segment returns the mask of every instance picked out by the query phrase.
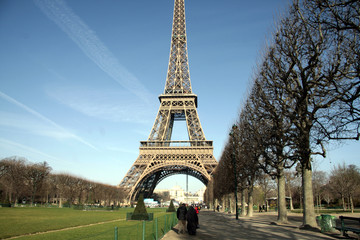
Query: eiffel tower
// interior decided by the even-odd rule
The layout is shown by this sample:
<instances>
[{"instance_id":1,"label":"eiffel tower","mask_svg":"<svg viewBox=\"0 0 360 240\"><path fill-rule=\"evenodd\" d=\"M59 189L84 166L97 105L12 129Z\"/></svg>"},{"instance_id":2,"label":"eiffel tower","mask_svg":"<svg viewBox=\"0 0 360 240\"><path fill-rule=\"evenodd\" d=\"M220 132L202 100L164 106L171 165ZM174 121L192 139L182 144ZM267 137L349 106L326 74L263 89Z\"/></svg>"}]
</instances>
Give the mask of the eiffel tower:
<instances>
[{"instance_id":1,"label":"eiffel tower","mask_svg":"<svg viewBox=\"0 0 360 240\"><path fill-rule=\"evenodd\" d=\"M213 155L213 146L212 141L206 140L197 112L197 95L193 94L190 79L187 48L185 16L185 5L184 0L175 0L172 31L170 56L164 93L159 96L160 106L154 124L147 141L141 141L139 148L140 152L138 157L119 185L126 189L128 194L128 201L136 200L141 192L146 199L151 196L157 184L164 179L169 176L177 174L187 174L196 178L206 185L210 180L211 175L214 169L218 164ZM186 121L188 136L190 141L172 141L171 139L174 122L181 120Z\"/></svg>"}]
</instances>

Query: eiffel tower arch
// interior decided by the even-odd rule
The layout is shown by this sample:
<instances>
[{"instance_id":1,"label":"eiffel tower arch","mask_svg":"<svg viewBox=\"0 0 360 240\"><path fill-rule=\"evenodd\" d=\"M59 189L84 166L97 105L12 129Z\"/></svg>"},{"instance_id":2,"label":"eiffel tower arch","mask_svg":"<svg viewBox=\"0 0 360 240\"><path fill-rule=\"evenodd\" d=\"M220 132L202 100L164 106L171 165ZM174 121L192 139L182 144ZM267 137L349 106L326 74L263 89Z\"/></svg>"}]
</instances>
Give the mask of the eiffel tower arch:
<instances>
[{"instance_id":1,"label":"eiffel tower arch","mask_svg":"<svg viewBox=\"0 0 360 240\"><path fill-rule=\"evenodd\" d=\"M184 0L175 0L169 64L164 92L159 96L160 106L154 124L147 141L141 141L139 149L140 152L138 157L119 185L128 191L128 200L131 201L136 199L141 192L145 198L151 196L157 184L167 177L176 174L187 174L196 178L206 185L210 181L211 175L218 163L213 155L213 146L212 141L207 141L201 126L197 111L197 96L192 92L189 69L187 47L185 16L185 5ZM188 141L172 141L171 139L174 123L177 121L186 121Z\"/></svg>"}]
</instances>

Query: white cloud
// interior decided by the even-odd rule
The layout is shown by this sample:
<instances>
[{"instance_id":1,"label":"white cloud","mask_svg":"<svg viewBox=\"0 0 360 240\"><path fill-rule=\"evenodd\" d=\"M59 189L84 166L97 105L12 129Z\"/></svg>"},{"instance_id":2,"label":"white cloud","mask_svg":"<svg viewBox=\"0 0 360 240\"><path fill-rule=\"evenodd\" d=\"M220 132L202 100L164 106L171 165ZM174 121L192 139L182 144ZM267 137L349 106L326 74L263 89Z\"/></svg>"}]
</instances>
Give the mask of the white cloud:
<instances>
[{"instance_id":1,"label":"white cloud","mask_svg":"<svg viewBox=\"0 0 360 240\"><path fill-rule=\"evenodd\" d=\"M73 138L73 134L60 130L48 125L44 125L43 123L36 120L23 114L18 114L0 111L0 126L4 126L7 130L11 128L19 129L23 132L26 132L31 134L45 136L53 138L60 140L65 139L69 139Z\"/></svg>"},{"instance_id":2,"label":"white cloud","mask_svg":"<svg viewBox=\"0 0 360 240\"><path fill-rule=\"evenodd\" d=\"M60 136L73 139L86 145L95 150L99 150L90 143L86 141L80 137L70 132L61 126L34 110L20 102L0 91L0 97L9 102L17 106L46 123L49 125L39 128L39 124L35 124L30 127L35 127L32 132L36 131L38 134L50 136L55 137L59 137ZM0 122L1 124L19 128L25 128L30 129L29 125L23 123L27 123L21 118L17 119L15 115L7 114L7 119L4 112L2 118Z\"/></svg>"},{"instance_id":3,"label":"white cloud","mask_svg":"<svg viewBox=\"0 0 360 240\"><path fill-rule=\"evenodd\" d=\"M48 18L56 23L78 46L96 65L122 86L137 96L147 104L152 97L150 93L140 81L122 65L91 29L83 22L81 18L72 11L63 0L34 0L36 4Z\"/></svg>"},{"instance_id":4,"label":"white cloud","mask_svg":"<svg viewBox=\"0 0 360 240\"><path fill-rule=\"evenodd\" d=\"M63 162L63 160L61 160L55 157L45 153L38 150L22 144L5 139L1 138L0 139L0 145L3 150L7 148L7 149L11 148L15 148L17 154L20 152L19 149L25 150L26 153L34 154L35 156L39 156L43 157L47 160L53 160Z\"/></svg>"},{"instance_id":5,"label":"white cloud","mask_svg":"<svg viewBox=\"0 0 360 240\"><path fill-rule=\"evenodd\" d=\"M55 99L59 102L85 115L96 118L114 122L125 122L148 123L149 119L153 117L153 111L157 110L145 104L141 100L132 98L130 93L123 91L111 89L94 89L83 87L78 87L74 86L64 87L57 86L46 89L46 92L49 96Z\"/></svg>"}]
</instances>

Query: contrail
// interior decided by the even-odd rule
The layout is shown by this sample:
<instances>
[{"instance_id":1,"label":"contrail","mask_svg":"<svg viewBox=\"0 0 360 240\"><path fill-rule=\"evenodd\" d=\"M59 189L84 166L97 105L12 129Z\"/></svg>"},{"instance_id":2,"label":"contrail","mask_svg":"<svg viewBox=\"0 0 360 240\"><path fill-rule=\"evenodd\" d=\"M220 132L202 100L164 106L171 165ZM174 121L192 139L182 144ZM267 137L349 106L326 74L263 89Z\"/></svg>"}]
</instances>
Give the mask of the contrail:
<instances>
[{"instance_id":1,"label":"contrail","mask_svg":"<svg viewBox=\"0 0 360 240\"><path fill-rule=\"evenodd\" d=\"M34 0L35 3L49 19L55 22L79 47L90 59L106 73L125 88L147 103L148 103L151 95L142 83L122 65L91 29L83 22L81 18L74 13L71 8L67 6L66 2L62 0Z\"/></svg>"},{"instance_id":2,"label":"contrail","mask_svg":"<svg viewBox=\"0 0 360 240\"><path fill-rule=\"evenodd\" d=\"M42 152L38 150L21 144L16 142L11 141L6 139L0 138L0 143L2 143L15 146L15 147L24 149L30 152L32 152L43 156L49 159L54 159L52 160L60 161L64 161L57 158Z\"/></svg>"},{"instance_id":3,"label":"contrail","mask_svg":"<svg viewBox=\"0 0 360 240\"><path fill-rule=\"evenodd\" d=\"M26 111L40 119L48 123L59 130L66 133L67 135L76 140L94 149L94 150L98 150L96 147L82 139L82 138L68 131L59 125L41 114L27 106L11 97L0 91L0 97L13 104L16 105Z\"/></svg>"}]
</instances>

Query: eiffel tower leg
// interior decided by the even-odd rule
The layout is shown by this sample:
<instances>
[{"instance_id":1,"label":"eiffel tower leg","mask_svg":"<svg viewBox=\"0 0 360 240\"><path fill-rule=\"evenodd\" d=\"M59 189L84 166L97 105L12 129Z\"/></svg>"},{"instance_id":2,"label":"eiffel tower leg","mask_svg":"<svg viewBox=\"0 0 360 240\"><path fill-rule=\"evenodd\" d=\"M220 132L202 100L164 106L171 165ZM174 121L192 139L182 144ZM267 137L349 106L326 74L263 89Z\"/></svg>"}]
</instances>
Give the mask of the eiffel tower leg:
<instances>
[{"instance_id":1,"label":"eiffel tower leg","mask_svg":"<svg viewBox=\"0 0 360 240\"><path fill-rule=\"evenodd\" d=\"M157 141L166 140L170 140L171 138L171 133L173 124L173 120L171 117L170 110L166 109L165 108L164 110L162 106L160 106L157 116L150 134L148 139L151 140L159 140Z\"/></svg>"},{"instance_id":2,"label":"eiffel tower leg","mask_svg":"<svg viewBox=\"0 0 360 240\"><path fill-rule=\"evenodd\" d=\"M185 113L187 126L190 140L205 140L205 137L201 126L200 121L197 114L196 108L192 108L194 109L186 109Z\"/></svg>"}]
</instances>

